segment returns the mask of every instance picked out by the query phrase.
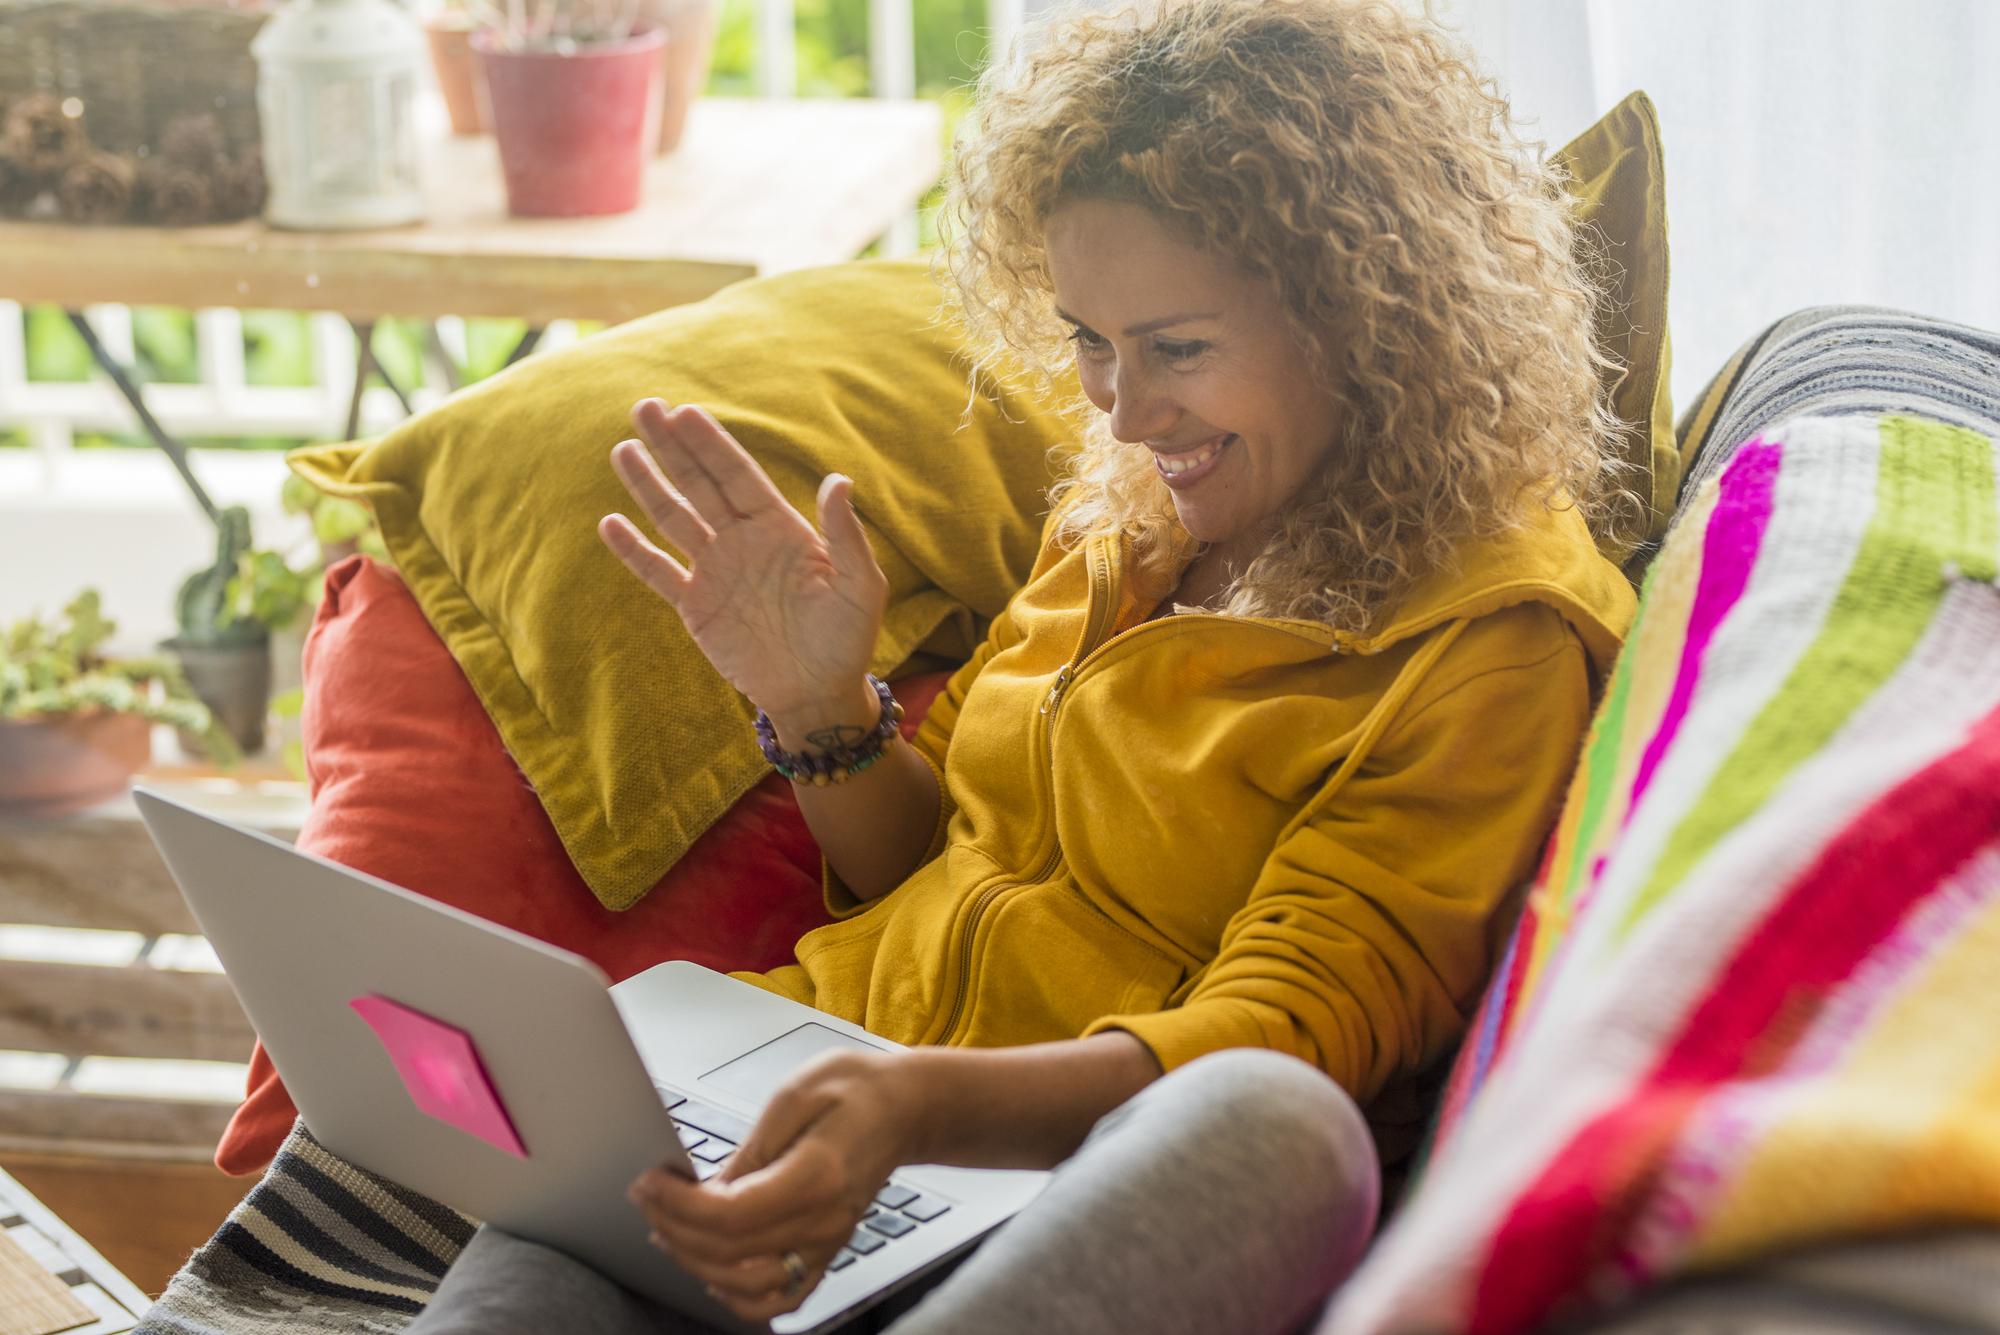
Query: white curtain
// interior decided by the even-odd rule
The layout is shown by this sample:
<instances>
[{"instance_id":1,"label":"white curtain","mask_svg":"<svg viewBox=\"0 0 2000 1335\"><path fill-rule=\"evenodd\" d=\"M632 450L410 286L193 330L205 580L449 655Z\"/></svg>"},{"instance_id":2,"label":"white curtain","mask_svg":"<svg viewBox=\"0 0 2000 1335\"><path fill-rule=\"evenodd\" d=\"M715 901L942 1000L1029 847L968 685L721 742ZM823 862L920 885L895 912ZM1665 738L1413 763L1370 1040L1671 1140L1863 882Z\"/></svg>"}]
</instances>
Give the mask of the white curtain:
<instances>
[{"instance_id":1,"label":"white curtain","mask_svg":"<svg viewBox=\"0 0 2000 1335\"><path fill-rule=\"evenodd\" d=\"M1558 147L1635 87L1649 92L1661 121L1672 259L1671 311L1676 405L1687 404L1736 346L1769 321L1803 306L1840 302L1889 306L2000 329L2000 0L1429 0L1428 11L1468 40L1536 136Z\"/></svg>"}]
</instances>

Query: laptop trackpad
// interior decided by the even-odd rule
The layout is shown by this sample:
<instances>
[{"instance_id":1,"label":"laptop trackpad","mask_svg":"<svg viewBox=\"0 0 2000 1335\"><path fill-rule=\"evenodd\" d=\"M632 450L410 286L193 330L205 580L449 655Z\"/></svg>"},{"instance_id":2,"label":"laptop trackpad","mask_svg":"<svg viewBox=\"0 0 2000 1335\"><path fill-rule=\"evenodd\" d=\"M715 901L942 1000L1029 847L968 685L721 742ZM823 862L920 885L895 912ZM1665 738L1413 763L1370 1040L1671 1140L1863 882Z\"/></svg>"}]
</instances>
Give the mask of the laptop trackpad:
<instances>
[{"instance_id":1,"label":"laptop trackpad","mask_svg":"<svg viewBox=\"0 0 2000 1335\"><path fill-rule=\"evenodd\" d=\"M842 1034L818 1023L808 1022L776 1039L703 1075L700 1081L761 1106L790 1073L816 1055L837 1048L882 1052L888 1050Z\"/></svg>"}]
</instances>

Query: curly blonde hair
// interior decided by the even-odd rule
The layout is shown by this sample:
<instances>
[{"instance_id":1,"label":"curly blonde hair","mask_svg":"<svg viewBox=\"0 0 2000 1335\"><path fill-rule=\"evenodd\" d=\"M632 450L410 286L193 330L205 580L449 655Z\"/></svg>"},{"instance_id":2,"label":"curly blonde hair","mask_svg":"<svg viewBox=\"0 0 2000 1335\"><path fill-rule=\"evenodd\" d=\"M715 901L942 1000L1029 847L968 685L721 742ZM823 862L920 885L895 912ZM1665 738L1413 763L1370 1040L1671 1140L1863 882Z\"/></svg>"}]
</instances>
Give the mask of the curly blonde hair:
<instances>
[{"instance_id":1,"label":"curly blonde hair","mask_svg":"<svg viewBox=\"0 0 2000 1335\"><path fill-rule=\"evenodd\" d=\"M1513 135L1506 108L1435 28L1380 0L1165 0L1147 11L1062 16L1035 32L1011 71L996 64L980 90L978 138L956 154L950 204L954 237L946 257L960 312L984 366L1021 357L1045 390L1059 382L1067 332L1055 314L1044 236L1052 211L1081 199L1141 204L1195 244L1270 284L1323 387L1344 405L1345 439L1286 509L1263 552L1234 580L1224 610L1231 614L1305 618L1362 631L1471 539L1518 524L1524 504L1581 505L1602 521L1616 426L1604 402L1590 324L1599 295L1556 169L1542 163ZM1168 590L1200 547L1182 527L1146 448L1117 442L1076 397L1082 442L1057 493L1061 541L1119 530L1132 536L1141 571Z\"/></svg>"}]
</instances>

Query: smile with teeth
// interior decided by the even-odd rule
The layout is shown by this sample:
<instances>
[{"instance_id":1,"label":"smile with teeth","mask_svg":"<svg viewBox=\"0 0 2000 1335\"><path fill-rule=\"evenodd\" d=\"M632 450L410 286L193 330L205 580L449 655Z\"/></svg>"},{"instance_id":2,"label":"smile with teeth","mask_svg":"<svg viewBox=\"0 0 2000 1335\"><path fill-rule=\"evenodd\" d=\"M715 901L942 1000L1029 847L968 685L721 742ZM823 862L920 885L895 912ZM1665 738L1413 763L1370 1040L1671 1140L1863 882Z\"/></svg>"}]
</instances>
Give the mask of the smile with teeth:
<instances>
[{"instance_id":1,"label":"smile with teeth","mask_svg":"<svg viewBox=\"0 0 2000 1335\"><path fill-rule=\"evenodd\" d=\"M1187 473L1207 463L1219 452L1235 439L1232 433L1205 443L1192 451L1178 454L1155 453L1156 466L1162 474L1172 477Z\"/></svg>"}]
</instances>

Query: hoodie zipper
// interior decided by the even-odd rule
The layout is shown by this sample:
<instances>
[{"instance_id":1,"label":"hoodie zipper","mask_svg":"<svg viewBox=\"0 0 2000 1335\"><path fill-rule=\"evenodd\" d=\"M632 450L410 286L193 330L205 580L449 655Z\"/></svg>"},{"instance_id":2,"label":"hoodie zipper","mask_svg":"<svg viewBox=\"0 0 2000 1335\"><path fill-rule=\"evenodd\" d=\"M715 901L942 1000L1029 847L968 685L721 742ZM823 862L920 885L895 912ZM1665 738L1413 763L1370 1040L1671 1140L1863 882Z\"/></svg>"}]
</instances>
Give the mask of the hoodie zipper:
<instances>
[{"instance_id":1,"label":"hoodie zipper","mask_svg":"<svg viewBox=\"0 0 2000 1335\"><path fill-rule=\"evenodd\" d=\"M1036 869L1025 878L999 881L981 892L969 912L962 933L957 992L946 1024L936 1042L940 1045L951 1043L967 1005L974 935L985 912L1004 891L1047 881L1062 863L1062 848L1054 836L1053 769L1053 734L1059 710L1068 690L1096 656L1109 648L1111 638L1121 641L1174 618L1142 624L1116 637L1106 635L1116 608L1110 564L1102 545L1094 545L1088 556L1090 584L1085 629L1067 664L1060 668L1038 711L1042 720L1042 765L1052 789L1047 805L1051 829L1050 850Z\"/></svg>"},{"instance_id":2,"label":"hoodie zipper","mask_svg":"<svg viewBox=\"0 0 2000 1335\"><path fill-rule=\"evenodd\" d=\"M1053 732L1055 717L1064 695L1084 660L1099 648L1115 606L1110 567L1100 539L1086 555L1089 578L1085 627L1068 663L1061 667L1039 710L1042 720L1043 767L1053 788ZM1050 824L1050 849L1039 867L1024 879L997 882L981 892L969 911L962 933L957 989L948 1021L936 1042L949 1045L967 1006L974 936L985 912L1004 890L1044 882L1061 862L1061 847L1055 832L1055 815L1052 790L1046 806Z\"/></svg>"}]
</instances>

